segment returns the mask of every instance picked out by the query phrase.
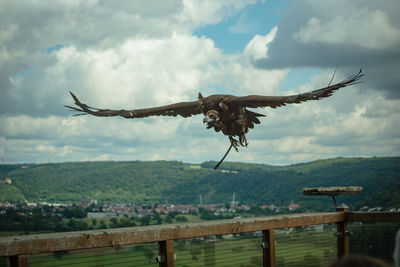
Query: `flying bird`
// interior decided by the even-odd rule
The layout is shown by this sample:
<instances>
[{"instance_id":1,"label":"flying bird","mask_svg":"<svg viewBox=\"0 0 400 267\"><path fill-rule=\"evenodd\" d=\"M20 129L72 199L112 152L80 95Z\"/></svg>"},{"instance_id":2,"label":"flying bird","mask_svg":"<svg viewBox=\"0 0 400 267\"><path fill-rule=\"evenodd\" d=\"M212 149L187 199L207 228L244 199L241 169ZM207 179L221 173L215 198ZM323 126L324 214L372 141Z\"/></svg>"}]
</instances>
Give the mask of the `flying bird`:
<instances>
[{"instance_id":1,"label":"flying bird","mask_svg":"<svg viewBox=\"0 0 400 267\"><path fill-rule=\"evenodd\" d=\"M333 92L343 87L357 84L359 79L363 76L361 69L357 74L352 75L338 83L331 85L334 75L327 87L309 92L294 95L284 96L268 96L258 95L238 96L217 94L204 97L200 92L197 100L189 102L181 102L173 104L155 107L141 109L123 110L118 110L104 109L91 107L83 103L71 92L70 93L75 102L76 107L70 106L64 106L71 110L81 112L74 115L76 116L89 114L102 117L119 116L130 119L141 118L152 116L177 116L188 117L202 113L204 116L203 122L207 129L213 128L216 132L220 132L229 137L230 143L230 147L220 161L215 167L216 170L230 151L232 147L238 152L238 146L247 147L248 143L246 137L246 135L250 129L254 128L255 124L260 124L259 117L266 116L247 109L252 108L268 107L275 108L283 106L287 104L300 103L310 100L317 100L331 96Z\"/></svg>"}]
</instances>

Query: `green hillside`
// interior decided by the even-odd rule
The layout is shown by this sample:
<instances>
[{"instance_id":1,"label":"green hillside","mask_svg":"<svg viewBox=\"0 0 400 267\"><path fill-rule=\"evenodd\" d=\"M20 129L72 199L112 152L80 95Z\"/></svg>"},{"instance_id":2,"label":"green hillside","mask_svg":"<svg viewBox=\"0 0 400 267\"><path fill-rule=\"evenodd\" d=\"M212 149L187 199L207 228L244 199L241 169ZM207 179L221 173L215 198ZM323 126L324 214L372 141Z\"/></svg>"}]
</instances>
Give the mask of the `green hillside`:
<instances>
[{"instance_id":1,"label":"green hillside","mask_svg":"<svg viewBox=\"0 0 400 267\"><path fill-rule=\"evenodd\" d=\"M4 202L8 201L11 202L16 202L25 200L25 198L23 194L21 192L16 186L5 184L0 184L0 202Z\"/></svg>"},{"instance_id":2,"label":"green hillside","mask_svg":"<svg viewBox=\"0 0 400 267\"><path fill-rule=\"evenodd\" d=\"M6 188L2 184L0 201L24 199L31 201L70 202L78 201L84 197L92 197L101 202L163 203L167 200L171 203L198 203L200 193L205 203L229 202L235 192L236 199L245 203L262 203L280 205L287 205L292 200L301 204L305 207L324 208L333 206L328 197L306 197L302 195L302 188L316 186L348 186L352 185L363 186L363 194L358 196L339 197L337 201L352 205L364 205L389 207L400 207L400 157L389 157L387 158L338 158L286 166L225 162L218 171L213 169L215 162L206 162L200 165L196 165L173 161L131 162L87 162L19 165L0 165L0 178L10 177L13 183Z\"/></svg>"}]
</instances>

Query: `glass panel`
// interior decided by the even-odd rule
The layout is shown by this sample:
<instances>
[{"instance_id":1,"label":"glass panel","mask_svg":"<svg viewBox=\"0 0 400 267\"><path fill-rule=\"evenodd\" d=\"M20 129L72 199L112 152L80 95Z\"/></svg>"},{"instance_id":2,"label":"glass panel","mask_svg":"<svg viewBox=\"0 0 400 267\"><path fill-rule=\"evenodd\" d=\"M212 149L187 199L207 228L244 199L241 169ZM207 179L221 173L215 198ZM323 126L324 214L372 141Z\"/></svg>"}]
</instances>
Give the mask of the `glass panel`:
<instances>
[{"instance_id":1,"label":"glass panel","mask_svg":"<svg viewBox=\"0 0 400 267\"><path fill-rule=\"evenodd\" d=\"M86 266L84 267L97 266L159 266L155 259L158 254L158 243L149 243L147 244L142 244L130 246L81 250L64 251L51 253L46 253L30 256L29 261L29 266L39 266L43 267L58 266Z\"/></svg>"},{"instance_id":2,"label":"glass panel","mask_svg":"<svg viewBox=\"0 0 400 267\"><path fill-rule=\"evenodd\" d=\"M275 231L276 247L276 267L307 266L327 266L337 258L337 228L336 224L325 224L323 225L317 225L306 227L301 227L277 230Z\"/></svg>"},{"instance_id":3,"label":"glass panel","mask_svg":"<svg viewBox=\"0 0 400 267\"><path fill-rule=\"evenodd\" d=\"M355 254L367 255L381 259L390 264L393 264L393 255L395 244L395 237L397 232L400 228L400 223L382 222L377 223L355 223L349 224L349 230L352 234L349 241L350 249L350 253Z\"/></svg>"},{"instance_id":4,"label":"glass panel","mask_svg":"<svg viewBox=\"0 0 400 267\"><path fill-rule=\"evenodd\" d=\"M175 251L176 257L175 266L222 266L262 266L262 252L261 245L262 241L261 232L256 232L254 233L250 233L238 235L227 235L205 238L188 239L175 241Z\"/></svg>"}]
</instances>

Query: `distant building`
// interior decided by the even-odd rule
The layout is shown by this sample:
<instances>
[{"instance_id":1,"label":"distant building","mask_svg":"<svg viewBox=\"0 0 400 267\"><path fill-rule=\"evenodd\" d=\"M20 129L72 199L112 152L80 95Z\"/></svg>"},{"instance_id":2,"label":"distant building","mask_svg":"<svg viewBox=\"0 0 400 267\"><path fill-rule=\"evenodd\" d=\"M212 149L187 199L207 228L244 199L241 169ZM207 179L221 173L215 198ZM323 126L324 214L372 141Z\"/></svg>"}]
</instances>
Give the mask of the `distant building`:
<instances>
[{"instance_id":1,"label":"distant building","mask_svg":"<svg viewBox=\"0 0 400 267\"><path fill-rule=\"evenodd\" d=\"M11 178L6 178L2 180L0 180L0 183L7 184L12 184L12 182Z\"/></svg>"},{"instance_id":2,"label":"distant building","mask_svg":"<svg viewBox=\"0 0 400 267\"><path fill-rule=\"evenodd\" d=\"M27 207L32 208L37 207L37 203L29 202L27 202L26 205Z\"/></svg>"},{"instance_id":3,"label":"distant building","mask_svg":"<svg viewBox=\"0 0 400 267\"><path fill-rule=\"evenodd\" d=\"M308 231L310 231L323 232L324 229L322 224L318 224L320 225L315 225L307 226L306 229Z\"/></svg>"},{"instance_id":4,"label":"distant building","mask_svg":"<svg viewBox=\"0 0 400 267\"><path fill-rule=\"evenodd\" d=\"M293 202L293 201L292 199L291 203L290 203L288 208L290 209L288 210L294 211L300 208L300 205Z\"/></svg>"},{"instance_id":5,"label":"distant building","mask_svg":"<svg viewBox=\"0 0 400 267\"><path fill-rule=\"evenodd\" d=\"M201 169L201 166L199 165L190 165L189 168L192 169Z\"/></svg>"},{"instance_id":6,"label":"distant building","mask_svg":"<svg viewBox=\"0 0 400 267\"><path fill-rule=\"evenodd\" d=\"M192 205L188 204L178 204L173 207L173 211L176 211L180 213L185 213L185 214L189 213L192 208Z\"/></svg>"},{"instance_id":7,"label":"distant building","mask_svg":"<svg viewBox=\"0 0 400 267\"><path fill-rule=\"evenodd\" d=\"M88 198L84 198L80 201L80 205L82 208L86 208L93 204L95 205L97 204L97 200L96 199Z\"/></svg>"},{"instance_id":8,"label":"distant building","mask_svg":"<svg viewBox=\"0 0 400 267\"><path fill-rule=\"evenodd\" d=\"M226 170L222 169L221 171L220 169L220 172L225 173L238 173L238 171L232 170Z\"/></svg>"},{"instance_id":9,"label":"distant building","mask_svg":"<svg viewBox=\"0 0 400 267\"><path fill-rule=\"evenodd\" d=\"M109 212L88 212L87 214L87 218L100 218L113 217L117 217L118 215L117 213Z\"/></svg>"},{"instance_id":10,"label":"distant building","mask_svg":"<svg viewBox=\"0 0 400 267\"><path fill-rule=\"evenodd\" d=\"M250 206L244 204L240 206L240 209L247 211L251 210L250 209Z\"/></svg>"}]
</instances>

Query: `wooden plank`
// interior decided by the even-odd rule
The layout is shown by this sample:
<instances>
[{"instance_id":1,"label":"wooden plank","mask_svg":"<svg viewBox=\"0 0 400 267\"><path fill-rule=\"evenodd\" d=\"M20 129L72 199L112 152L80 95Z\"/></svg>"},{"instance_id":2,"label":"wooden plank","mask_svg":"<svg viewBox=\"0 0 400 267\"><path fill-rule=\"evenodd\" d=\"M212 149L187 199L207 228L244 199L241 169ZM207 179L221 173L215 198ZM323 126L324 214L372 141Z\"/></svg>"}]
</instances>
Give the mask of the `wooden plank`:
<instances>
[{"instance_id":1,"label":"wooden plank","mask_svg":"<svg viewBox=\"0 0 400 267\"><path fill-rule=\"evenodd\" d=\"M323 195L328 196L349 195L360 194L362 193L362 187L356 186L349 186L345 187L323 187L307 188L303 188L303 194L306 195L319 196Z\"/></svg>"},{"instance_id":2,"label":"wooden plank","mask_svg":"<svg viewBox=\"0 0 400 267\"><path fill-rule=\"evenodd\" d=\"M87 249L103 247L118 246L150 242L210 236L228 234L233 234L283 228L329 223L334 223L344 221L344 212L331 212L329 213L309 213L262 217L225 220L190 223L121 228L100 230L56 233L21 236L0 237L0 256L8 256L26 254L31 254L64 250Z\"/></svg>"},{"instance_id":3,"label":"wooden plank","mask_svg":"<svg viewBox=\"0 0 400 267\"><path fill-rule=\"evenodd\" d=\"M159 241L159 250L161 258L159 264L160 267L174 267L174 241L172 240L165 240L163 241Z\"/></svg>"},{"instance_id":4,"label":"wooden plank","mask_svg":"<svg viewBox=\"0 0 400 267\"><path fill-rule=\"evenodd\" d=\"M10 266L13 267L28 267L28 256L26 255L16 255L14 256L10 256Z\"/></svg>"},{"instance_id":5,"label":"wooden plank","mask_svg":"<svg viewBox=\"0 0 400 267\"><path fill-rule=\"evenodd\" d=\"M400 222L400 212L347 212L345 215L346 220L352 222Z\"/></svg>"},{"instance_id":6,"label":"wooden plank","mask_svg":"<svg viewBox=\"0 0 400 267\"><path fill-rule=\"evenodd\" d=\"M263 250L263 266L266 267L275 267L275 233L274 229L269 229L271 230L267 230L263 231L263 242L262 246Z\"/></svg>"}]
</instances>

